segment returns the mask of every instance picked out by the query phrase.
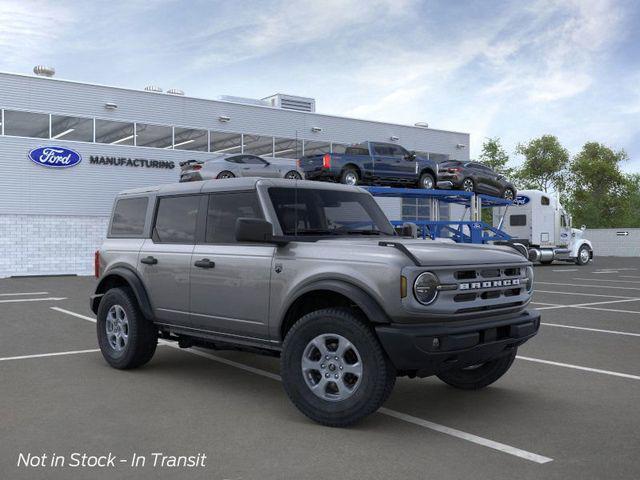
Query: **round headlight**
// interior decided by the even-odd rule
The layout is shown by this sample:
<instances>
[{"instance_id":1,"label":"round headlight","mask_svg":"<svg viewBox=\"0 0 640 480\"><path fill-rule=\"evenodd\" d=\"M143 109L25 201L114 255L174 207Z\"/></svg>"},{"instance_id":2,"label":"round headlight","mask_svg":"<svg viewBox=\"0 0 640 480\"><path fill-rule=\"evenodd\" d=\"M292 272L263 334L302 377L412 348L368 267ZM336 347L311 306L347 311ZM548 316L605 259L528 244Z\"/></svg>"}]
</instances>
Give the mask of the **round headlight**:
<instances>
[{"instance_id":1,"label":"round headlight","mask_svg":"<svg viewBox=\"0 0 640 480\"><path fill-rule=\"evenodd\" d=\"M527 292L530 293L533 291L534 281L534 271L532 266L528 266L526 269L526 284Z\"/></svg>"},{"instance_id":2,"label":"round headlight","mask_svg":"<svg viewBox=\"0 0 640 480\"><path fill-rule=\"evenodd\" d=\"M436 299L438 291L439 281L436 275L430 272L425 272L418 276L414 283L414 294L416 298L421 304L426 305L431 304Z\"/></svg>"}]
</instances>

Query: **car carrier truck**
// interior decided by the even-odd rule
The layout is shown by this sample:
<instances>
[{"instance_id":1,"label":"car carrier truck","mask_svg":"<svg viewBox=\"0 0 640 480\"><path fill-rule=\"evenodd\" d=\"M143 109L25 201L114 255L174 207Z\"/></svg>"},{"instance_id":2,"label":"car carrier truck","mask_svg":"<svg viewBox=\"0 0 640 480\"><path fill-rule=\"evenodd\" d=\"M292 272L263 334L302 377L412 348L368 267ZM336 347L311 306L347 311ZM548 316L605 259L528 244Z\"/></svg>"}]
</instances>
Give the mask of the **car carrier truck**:
<instances>
[{"instance_id":1,"label":"car carrier truck","mask_svg":"<svg viewBox=\"0 0 640 480\"><path fill-rule=\"evenodd\" d=\"M522 243L529 249L529 261L549 264L556 260L574 262L579 265L585 265L593 259L593 248L591 242L583 237L586 227L582 225L580 229L572 228L572 221L571 217L555 197L547 193L536 190L519 191L513 205L501 209L498 215L494 215L494 226L504 231L511 236L513 242Z\"/></svg>"}]
</instances>

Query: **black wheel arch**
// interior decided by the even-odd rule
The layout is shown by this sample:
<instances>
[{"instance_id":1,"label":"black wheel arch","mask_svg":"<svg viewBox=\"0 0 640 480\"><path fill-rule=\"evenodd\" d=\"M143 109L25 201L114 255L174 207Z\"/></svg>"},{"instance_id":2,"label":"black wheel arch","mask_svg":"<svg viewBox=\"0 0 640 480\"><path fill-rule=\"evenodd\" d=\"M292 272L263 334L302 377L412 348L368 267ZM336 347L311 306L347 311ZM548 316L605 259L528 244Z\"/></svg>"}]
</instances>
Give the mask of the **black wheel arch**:
<instances>
[{"instance_id":1,"label":"black wheel arch","mask_svg":"<svg viewBox=\"0 0 640 480\"><path fill-rule=\"evenodd\" d=\"M124 286L129 287L133 292L135 296L142 314L148 319L154 319L153 310L143 282L135 271L128 266L123 265L116 265L110 269L101 277L95 290L95 294L91 298L90 303L90 307L93 312L97 314L100 301L102 297L109 289Z\"/></svg>"},{"instance_id":2,"label":"black wheel arch","mask_svg":"<svg viewBox=\"0 0 640 480\"><path fill-rule=\"evenodd\" d=\"M360 180L362 179L362 171L360 167L356 164L351 162L344 165L341 170L341 176L345 171L350 170L354 170L357 174Z\"/></svg>"},{"instance_id":3,"label":"black wheel arch","mask_svg":"<svg viewBox=\"0 0 640 480\"><path fill-rule=\"evenodd\" d=\"M293 324L303 315L318 308L345 306L356 306L370 323L391 323L388 315L376 300L367 292L358 286L341 279L326 279L312 282L297 289L290 300L282 311L279 326L281 341ZM313 303L314 299L321 303ZM339 304L334 304L337 300Z\"/></svg>"},{"instance_id":4,"label":"black wheel arch","mask_svg":"<svg viewBox=\"0 0 640 480\"><path fill-rule=\"evenodd\" d=\"M437 183L437 176L433 168L429 166L426 166L421 169L418 176L418 181L422 175L426 173L430 174L433 178L435 183L436 181Z\"/></svg>"}]
</instances>

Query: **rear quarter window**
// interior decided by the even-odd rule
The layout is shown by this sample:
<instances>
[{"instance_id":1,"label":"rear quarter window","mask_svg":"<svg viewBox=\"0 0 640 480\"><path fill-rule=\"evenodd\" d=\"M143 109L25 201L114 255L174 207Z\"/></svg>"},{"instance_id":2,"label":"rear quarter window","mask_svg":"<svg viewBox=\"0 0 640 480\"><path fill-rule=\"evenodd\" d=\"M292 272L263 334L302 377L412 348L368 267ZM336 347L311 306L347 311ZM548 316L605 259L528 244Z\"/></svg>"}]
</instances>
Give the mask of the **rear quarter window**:
<instances>
[{"instance_id":1,"label":"rear quarter window","mask_svg":"<svg viewBox=\"0 0 640 480\"><path fill-rule=\"evenodd\" d=\"M135 237L143 234L148 203L148 197L140 197L136 198L119 199L116 203L113 214L109 236L125 237L130 236Z\"/></svg>"}]
</instances>

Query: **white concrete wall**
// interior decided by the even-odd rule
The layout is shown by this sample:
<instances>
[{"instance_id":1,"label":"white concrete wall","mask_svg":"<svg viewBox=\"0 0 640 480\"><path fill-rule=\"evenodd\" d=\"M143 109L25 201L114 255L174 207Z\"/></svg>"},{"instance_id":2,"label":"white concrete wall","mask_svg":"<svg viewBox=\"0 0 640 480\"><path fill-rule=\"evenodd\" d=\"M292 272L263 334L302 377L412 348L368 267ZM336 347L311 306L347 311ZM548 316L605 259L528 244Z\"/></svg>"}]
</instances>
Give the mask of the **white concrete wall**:
<instances>
[{"instance_id":1,"label":"white concrete wall","mask_svg":"<svg viewBox=\"0 0 640 480\"><path fill-rule=\"evenodd\" d=\"M584 238L590 240L593 244L594 256L607 256L636 257L640 256L640 228L618 228L616 229L587 229L584 234ZM624 235L625 231L629 235Z\"/></svg>"},{"instance_id":2,"label":"white concrete wall","mask_svg":"<svg viewBox=\"0 0 640 480\"><path fill-rule=\"evenodd\" d=\"M66 274L93 275L94 252L98 249L106 235L109 217L103 216L69 216L47 215L0 215L0 277L24 275L53 275Z\"/></svg>"}]
</instances>

